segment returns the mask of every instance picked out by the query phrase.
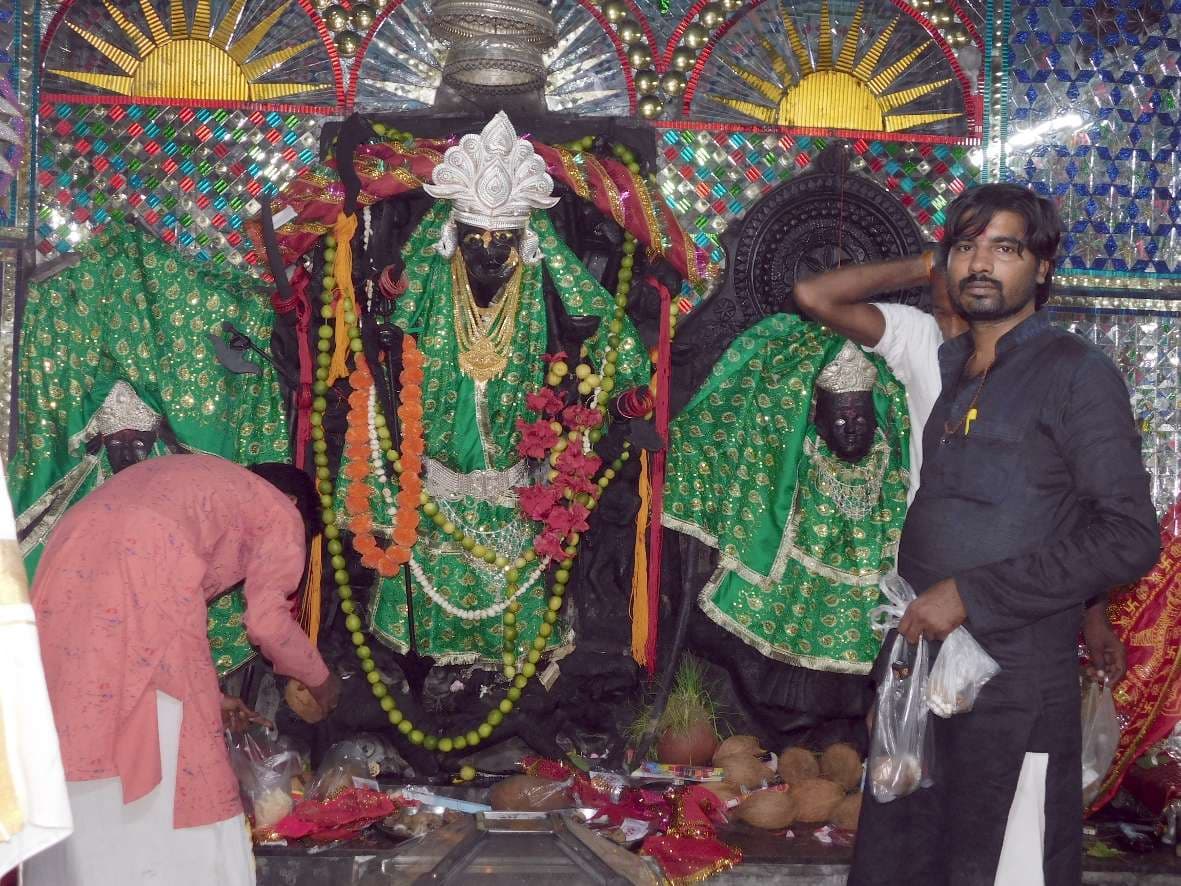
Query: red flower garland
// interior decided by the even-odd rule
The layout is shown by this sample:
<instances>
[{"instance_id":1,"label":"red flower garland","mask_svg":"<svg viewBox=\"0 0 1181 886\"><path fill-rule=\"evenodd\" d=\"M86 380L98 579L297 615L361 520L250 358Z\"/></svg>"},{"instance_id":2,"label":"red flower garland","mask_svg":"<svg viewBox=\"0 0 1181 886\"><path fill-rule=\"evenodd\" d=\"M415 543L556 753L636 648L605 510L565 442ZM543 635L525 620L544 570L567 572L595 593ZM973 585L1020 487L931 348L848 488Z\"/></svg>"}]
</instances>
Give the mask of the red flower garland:
<instances>
[{"instance_id":1,"label":"red flower garland","mask_svg":"<svg viewBox=\"0 0 1181 886\"><path fill-rule=\"evenodd\" d=\"M522 436L517 448L522 457L547 459L552 467L551 478L546 482L517 489L520 507L525 517L543 524L544 528L535 538L534 549L537 556L563 560L567 555L565 549L579 533L588 531L590 510L601 491L594 479L603 461L594 452L582 452L583 438L604 420L599 410L576 404L566 405L564 394L546 387L526 396L526 407L542 416L531 423L518 419L517 426ZM547 355L547 363L556 358Z\"/></svg>"}]
</instances>

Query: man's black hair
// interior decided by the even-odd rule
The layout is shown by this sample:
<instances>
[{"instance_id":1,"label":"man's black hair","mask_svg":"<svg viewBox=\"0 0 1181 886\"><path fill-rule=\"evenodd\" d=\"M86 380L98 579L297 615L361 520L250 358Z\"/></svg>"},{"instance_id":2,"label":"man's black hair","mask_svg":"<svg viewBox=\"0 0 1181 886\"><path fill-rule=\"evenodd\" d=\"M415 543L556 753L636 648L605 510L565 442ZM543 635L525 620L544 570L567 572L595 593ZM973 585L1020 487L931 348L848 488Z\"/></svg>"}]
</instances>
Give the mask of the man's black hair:
<instances>
[{"instance_id":1,"label":"man's black hair","mask_svg":"<svg viewBox=\"0 0 1181 886\"><path fill-rule=\"evenodd\" d=\"M266 462L250 466L249 470L275 487L285 494L294 497L296 506L304 521L309 539L323 530L319 498L312 478L304 471L292 465L278 462Z\"/></svg>"},{"instance_id":2,"label":"man's black hair","mask_svg":"<svg viewBox=\"0 0 1181 886\"><path fill-rule=\"evenodd\" d=\"M995 183L977 186L965 192L949 206L940 247L940 258L946 267L951 250L956 243L974 238L983 232L997 212L1008 211L1022 217L1025 223L1024 244L1036 259L1050 262L1044 282L1037 284L1034 306L1039 310L1049 299L1054 266L1061 236L1062 226L1056 206L1052 201L1016 184Z\"/></svg>"}]
</instances>

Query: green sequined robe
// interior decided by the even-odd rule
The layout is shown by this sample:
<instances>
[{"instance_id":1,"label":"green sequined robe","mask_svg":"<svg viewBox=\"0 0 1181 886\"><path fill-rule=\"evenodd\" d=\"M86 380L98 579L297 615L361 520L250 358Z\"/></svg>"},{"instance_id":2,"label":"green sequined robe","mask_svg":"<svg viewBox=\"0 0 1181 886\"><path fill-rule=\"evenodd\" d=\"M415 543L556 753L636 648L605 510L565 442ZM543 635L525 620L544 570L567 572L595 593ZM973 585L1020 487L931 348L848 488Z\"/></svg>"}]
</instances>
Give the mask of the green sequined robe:
<instances>
[{"instance_id":1,"label":"green sequined robe","mask_svg":"<svg viewBox=\"0 0 1181 886\"><path fill-rule=\"evenodd\" d=\"M719 566L700 594L700 606L711 619L769 657L804 667L842 673L868 674L879 645L869 625L869 611L879 603L878 578L893 568L906 506L909 424L904 391L879 358L869 355L879 370L873 396L878 428L874 449L852 470L830 453L810 421L813 385L821 370L837 355L845 340L794 316L772 315L736 338L682 413L671 424L663 525L697 538L719 551ZM849 491L842 496L827 495L833 471Z\"/></svg>"},{"instance_id":2,"label":"green sequined robe","mask_svg":"<svg viewBox=\"0 0 1181 886\"><path fill-rule=\"evenodd\" d=\"M50 523L111 473L104 449L96 457L87 457L83 432L117 380L127 380L146 404L166 418L182 446L244 464L290 460L287 421L273 367L263 361L258 375L232 375L217 362L207 334L221 335L221 323L228 319L263 346L269 342L272 307L256 281L245 273L190 259L134 226L113 223L79 247L81 262L30 288L20 333L19 432L7 475L17 520L44 509ZM210 607L209 635L219 673L231 671L254 654L242 626L243 603L239 593L221 596ZM38 537L27 546L26 565L32 580L44 540ZM158 442L152 455L164 453Z\"/></svg>"}]
</instances>

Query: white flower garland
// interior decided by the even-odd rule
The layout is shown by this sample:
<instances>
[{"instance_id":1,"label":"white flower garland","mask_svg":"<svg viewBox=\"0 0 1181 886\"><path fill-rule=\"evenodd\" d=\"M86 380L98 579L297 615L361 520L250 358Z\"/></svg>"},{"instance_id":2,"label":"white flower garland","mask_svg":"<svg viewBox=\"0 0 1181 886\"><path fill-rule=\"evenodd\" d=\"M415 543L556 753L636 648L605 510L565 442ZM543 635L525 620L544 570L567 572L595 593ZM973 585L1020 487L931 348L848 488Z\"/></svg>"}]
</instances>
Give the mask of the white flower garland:
<instances>
[{"instance_id":1,"label":"white flower garland","mask_svg":"<svg viewBox=\"0 0 1181 886\"><path fill-rule=\"evenodd\" d=\"M376 383L369 387L368 400L368 413L367 418L370 449L371 466L377 479L377 485L385 501L389 517L392 523L394 512L394 496L389 487L384 465L385 461L378 437L376 423Z\"/></svg>"},{"instance_id":2,"label":"white flower garland","mask_svg":"<svg viewBox=\"0 0 1181 886\"><path fill-rule=\"evenodd\" d=\"M454 605L439 594L416 559L412 557L410 561L410 567L419 585L434 603L451 615L466 621L477 621L501 615L514 600L537 582L551 561L548 557L542 560L534 571L518 588L512 595L497 603L477 610L466 610Z\"/></svg>"},{"instance_id":3,"label":"white flower garland","mask_svg":"<svg viewBox=\"0 0 1181 886\"><path fill-rule=\"evenodd\" d=\"M363 245L366 257L368 258L370 241L372 234L371 206L366 206L363 210ZM366 295L366 318L371 317L374 292L374 283L371 274L366 278L364 286Z\"/></svg>"}]
</instances>

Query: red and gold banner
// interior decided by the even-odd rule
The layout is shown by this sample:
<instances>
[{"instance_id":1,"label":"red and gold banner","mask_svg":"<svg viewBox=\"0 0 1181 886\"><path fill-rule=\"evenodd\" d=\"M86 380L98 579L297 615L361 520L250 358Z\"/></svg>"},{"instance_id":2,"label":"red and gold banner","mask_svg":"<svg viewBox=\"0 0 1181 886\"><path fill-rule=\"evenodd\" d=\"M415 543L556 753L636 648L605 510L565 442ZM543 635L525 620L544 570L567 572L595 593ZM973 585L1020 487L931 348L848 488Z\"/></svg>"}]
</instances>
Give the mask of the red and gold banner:
<instances>
[{"instance_id":1,"label":"red and gold banner","mask_svg":"<svg viewBox=\"0 0 1181 886\"><path fill-rule=\"evenodd\" d=\"M1121 735L1114 762L1090 811L1094 812L1112 799L1136 759L1169 734L1181 719L1181 537L1171 529L1181 520L1181 501L1162 520L1162 553L1155 568L1137 584L1113 593L1108 612L1114 630L1126 647L1128 668L1126 677L1113 689L1115 706L1121 722Z\"/></svg>"},{"instance_id":2,"label":"red and gold banner","mask_svg":"<svg viewBox=\"0 0 1181 886\"><path fill-rule=\"evenodd\" d=\"M694 285L715 272L706 252L696 247L663 200L653 196L643 179L616 160L535 143L534 150L546 163L549 174L632 233L651 255L660 255ZM296 214L279 226L276 232L283 261L289 265L313 247L336 223L344 196L344 186L335 175L320 169L302 172L271 205L277 220L286 209ZM367 206L420 188L441 161L449 141L421 140L406 144L392 142L358 146L353 164L362 184L357 204ZM259 221L248 221L247 228L265 263Z\"/></svg>"}]
</instances>

